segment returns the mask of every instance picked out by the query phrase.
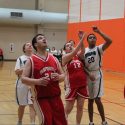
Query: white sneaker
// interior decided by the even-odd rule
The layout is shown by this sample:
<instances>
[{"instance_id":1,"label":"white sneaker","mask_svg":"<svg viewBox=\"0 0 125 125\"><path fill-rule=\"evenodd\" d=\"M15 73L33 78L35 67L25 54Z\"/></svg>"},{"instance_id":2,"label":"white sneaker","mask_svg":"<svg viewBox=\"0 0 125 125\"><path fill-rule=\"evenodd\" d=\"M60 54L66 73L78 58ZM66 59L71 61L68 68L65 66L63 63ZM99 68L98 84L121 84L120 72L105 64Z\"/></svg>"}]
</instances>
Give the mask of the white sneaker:
<instances>
[{"instance_id":1,"label":"white sneaker","mask_svg":"<svg viewBox=\"0 0 125 125\"><path fill-rule=\"evenodd\" d=\"M105 122L102 122L102 125L108 125L107 121L103 121Z\"/></svg>"},{"instance_id":2,"label":"white sneaker","mask_svg":"<svg viewBox=\"0 0 125 125\"><path fill-rule=\"evenodd\" d=\"M31 125L35 125L35 123L31 123Z\"/></svg>"},{"instance_id":3,"label":"white sneaker","mask_svg":"<svg viewBox=\"0 0 125 125\"><path fill-rule=\"evenodd\" d=\"M92 122L90 122L89 125L94 125L94 123Z\"/></svg>"},{"instance_id":4,"label":"white sneaker","mask_svg":"<svg viewBox=\"0 0 125 125\"><path fill-rule=\"evenodd\" d=\"M22 125L22 121L18 121L17 125Z\"/></svg>"}]
</instances>

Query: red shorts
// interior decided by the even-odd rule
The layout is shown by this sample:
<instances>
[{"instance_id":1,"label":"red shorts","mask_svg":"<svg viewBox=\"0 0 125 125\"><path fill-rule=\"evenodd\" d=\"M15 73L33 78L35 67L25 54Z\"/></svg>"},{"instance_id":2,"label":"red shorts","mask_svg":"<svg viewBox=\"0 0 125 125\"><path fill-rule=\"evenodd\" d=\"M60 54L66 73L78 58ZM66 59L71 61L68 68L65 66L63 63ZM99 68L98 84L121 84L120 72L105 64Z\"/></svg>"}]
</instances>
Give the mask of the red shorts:
<instances>
[{"instance_id":1,"label":"red shorts","mask_svg":"<svg viewBox=\"0 0 125 125\"><path fill-rule=\"evenodd\" d=\"M66 117L65 116L64 109L62 101L60 97L53 97L55 98L40 99L36 101L34 101L34 106L36 110L40 123L40 125L67 125Z\"/></svg>"},{"instance_id":2,"label":"red shorts","mask_svg":"<svg viewBox=\"0 0 125 125\"><path fill-rule=\"evenodd\" d=\"M84 98L88 98L88 94L87 89L86 87L80 87L78 88L66 88L65 95L65 100L74 100L78 97L76 96L80 96Z\"/></svg>"}]
</instances>

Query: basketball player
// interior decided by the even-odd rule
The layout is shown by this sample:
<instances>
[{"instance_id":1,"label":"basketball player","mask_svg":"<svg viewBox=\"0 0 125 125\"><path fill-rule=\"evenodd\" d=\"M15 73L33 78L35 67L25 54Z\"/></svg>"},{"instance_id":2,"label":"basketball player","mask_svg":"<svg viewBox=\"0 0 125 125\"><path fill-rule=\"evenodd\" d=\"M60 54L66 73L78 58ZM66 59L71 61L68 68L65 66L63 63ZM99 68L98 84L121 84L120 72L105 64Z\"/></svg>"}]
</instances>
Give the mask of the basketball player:
<instances>
[{"instance_id":1,"label":"basketball player","mask_svg":"<svg viewBox=\"0 0 125 125\"><path fill-rule=\"evenodd\" d=\"M96 46L96 42L97 38L94 34L89 34L87 38L88 44L89 45L86 49L85 47L85 52L84 56L85 60L85 65L86 69L90 72L91 76L94 76L92 77L88 77L88 84L89 96L90 98L88 104L88 108L90 124L88 125L94 125L93 120L93 106L94 100L96 104L102 120L102 125L108 125L108 124L105 119L105 117L103 105L101 101L101 98L103 94L103 77L101 69L102 56L104 51L111 45L112 41L108 36L101 31L98 27L94 26L93 29L93 31L99 34L105 41L104 43L98 46Z\"/></svg>"},{"instance_id":2,"label":"basketball player","mask_svg":"<svg viewBox=\"0 0 125 125\"><path fill-rule=\"evenodd\" d=\"M80 125L81 120L83 112L84 99L88 97L87 92L87 88L86 90L87 84L86 79L86 75L83 69L83 64L81 60L80 62L79 56L82 55L83 55L84 51L83 45L83 41L85 37L85 35L86 34L82 33L82 37L79 38L81 38L79 43L78 44L76 48L74 48L74 44L71 43L74 43L70 41L65 44L64 47L64 51L65 49L66 54L63 55L62 60L62 64L64 67L65 73L66 75L65 80L65 84L66 88L65 95L66 105L65 110L67 117L73 108L76 99L77 103L77 107L76 120L76 125ZM81 53L78 53L78 52L81 48L82 46L82 50Z\"/></svg>"},{"instance_id":3,"label":"basketball player","mask_svg":"<svg viewBox=\"0 0 125 125\"><path fill-rule=\"evenodd\" d=\"M22 79L23 83L30 85L33 87L34 97L34 105L37 111L37 114L39 118L40 124L41 125L67 125L67 122L65 116L63 104L60 96L61 94L61 92L59 86L59 82L62 82L64 79L64 74L59 62L58 59L51 54L46 51L47 45L47 41L44 35L42 34L37 34L32 40L32 44L35 50L36 50L36 54L32 55L30 59L28 60L26 64L23 72Z\"/></svg>"},{"instance_id":4,"label":"basketball player","mask_svg":"<svg viewBox=\"0 0 125 125\"><path fill-rule=\"evenodd\" d=\"M25 106L28 105L29 105L30 115L31 124L34 125L35 123L35 111L33 105L33 103L31 99L31 95L30 88L26 85L22 84L20 77L21 77L24 67L25 64L28 58L31 56L32 52L32 47L31 43L28 42L23 45L23 49L24 55L20 56L17 60L15 68L15 72L18 77L18 79L16 85L16 97L18 105L19 105L18 110L18 121L17 125L22 125L22 121L24 113Z\"/></svg>"}]
</instances>

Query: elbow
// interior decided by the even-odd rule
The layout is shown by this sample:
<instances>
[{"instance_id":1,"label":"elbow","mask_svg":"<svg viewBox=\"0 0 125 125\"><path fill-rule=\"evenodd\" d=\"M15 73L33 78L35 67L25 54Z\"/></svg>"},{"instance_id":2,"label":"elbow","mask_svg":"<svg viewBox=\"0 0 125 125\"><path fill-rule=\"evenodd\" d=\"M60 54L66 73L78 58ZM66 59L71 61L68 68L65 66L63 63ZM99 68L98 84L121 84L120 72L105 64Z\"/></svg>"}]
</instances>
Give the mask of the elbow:
<instances>
[{"instance_id":1,"label":"elbow","mask_svg":"<svg viewBox=\"0 0 125 125\"><path fill-rule=\"evenodd\" d=\"M62 74L60 78L59 77L59 82L63 82L65 78L65 74Z\"/></svg>"},{"instance_id":2,"label":"elbow","mask_svg":"<svg viewBox=\"0 0 125 125\"><path fill-rule=\"evenodd\" d=\"M108 43L111 44L112 44L112 39L109 38Z\"/></svg>"},{"instance_id":3,"label":"elbow","mask_svg":"<svg viewBox=\"0 0 125 125\"><path fill-rule=\"evenodd\" d=\"M63 74L63 82L65 79L65 74Z\"/></svg>"},{"instance_id":4,"label":"elbow","mask_svg":"<svg viewBox=\"0 0 125 125\"><path fill-rule=\"evenodd\" d=\"M112 44L112 40L110 38L109 43Z\"/></svg>"}]
</instances>

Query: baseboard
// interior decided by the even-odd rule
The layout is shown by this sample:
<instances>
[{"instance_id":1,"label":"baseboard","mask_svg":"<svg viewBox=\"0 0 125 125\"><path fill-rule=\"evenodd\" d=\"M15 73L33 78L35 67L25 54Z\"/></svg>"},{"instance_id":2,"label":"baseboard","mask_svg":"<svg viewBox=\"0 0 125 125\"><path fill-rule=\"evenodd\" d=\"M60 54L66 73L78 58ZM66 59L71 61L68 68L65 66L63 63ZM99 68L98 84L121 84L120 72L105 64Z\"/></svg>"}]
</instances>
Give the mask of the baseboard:
<instances>
[{"instance_id":1,"label":"baseboard","mask_svg":"<svg viewBox=\"0 0 125 125\"><path fill-rule=\"evenodd\" d=\"M16 61L16 59L4 59L3 61ZM1 60L2 61L2 60Z\"/></svg>"}]
</instances>

